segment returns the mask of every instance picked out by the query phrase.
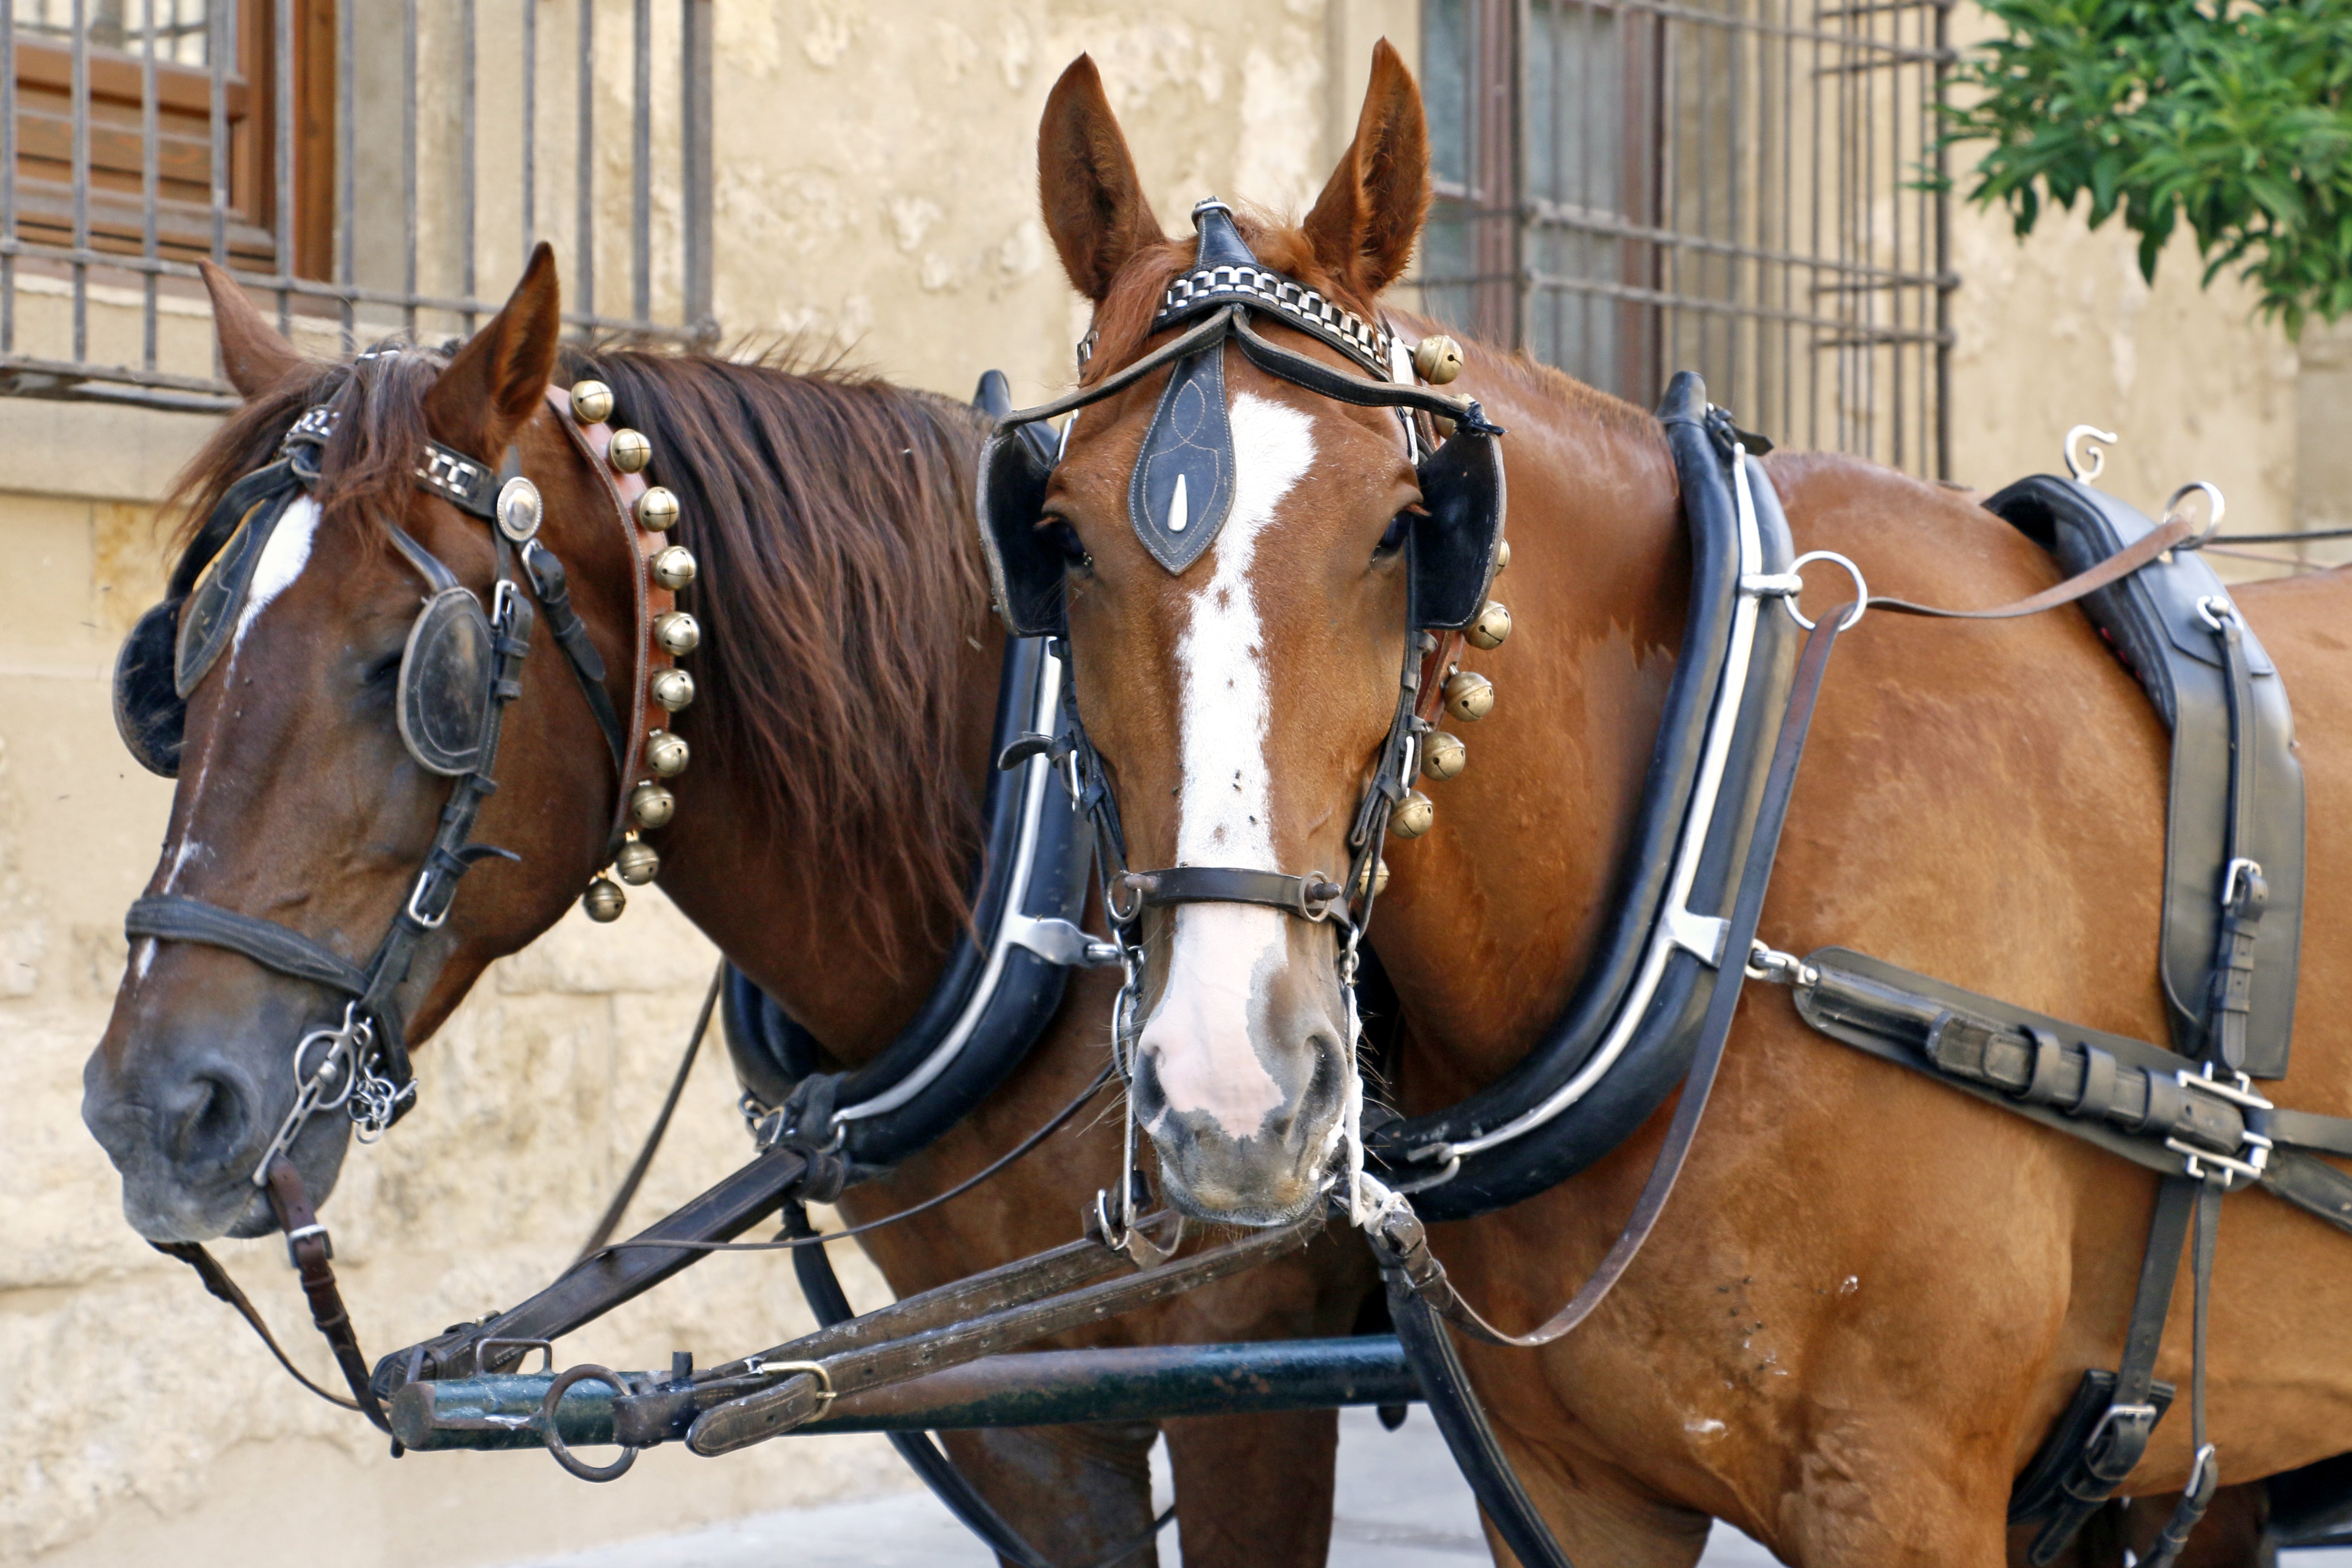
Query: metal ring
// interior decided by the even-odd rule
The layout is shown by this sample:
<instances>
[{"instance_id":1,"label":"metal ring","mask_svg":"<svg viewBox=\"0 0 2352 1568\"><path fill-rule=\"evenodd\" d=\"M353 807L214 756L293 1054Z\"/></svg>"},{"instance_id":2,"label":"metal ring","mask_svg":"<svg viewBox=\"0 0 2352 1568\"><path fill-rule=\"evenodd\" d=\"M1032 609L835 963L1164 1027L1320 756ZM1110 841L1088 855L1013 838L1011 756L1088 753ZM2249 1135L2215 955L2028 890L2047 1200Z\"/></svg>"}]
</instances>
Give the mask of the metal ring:
<instances>
[{"instance_id":1,"label":"metal ring","mask_svg":"<svg viewBox=\"0 0 2352 1568\"><path fill-rule=\"evenodd\" d=\"M2208 481L2197 480L2182 485L2168 498L2162 516L2162 521L2169 522L2179 516L2180 503L2194 493L2203 492L2211 503L2211 518L2208 524L2199 534L2173 547L2179 550L2196 550L2203 547L2219 532L2226 510L2225 499L2219 487Z\"/></svg>"},{"instance_id":2,"label":"metal ring","mask_svg":"<svg viewBox=\"0 0 2352 1568\"><path fill-rule=\"evenodd\" d=\"M2063 439L2063 457L2072 477L2080 482L2095 483L2104 469L2105 451L2097 446L2089 448L2087 464L2077 453L2078 445L2087 438L2111 446L2119 443L2118 434L2100 430L2095 426L2084 424L2070 427Z\"/></svg>"},{"instance_id":3,"label":"metal ring","mask_svg":"<svg viewBox=\"0 0 2352 1568\"><path fill-rule=\"evenodd\" d=\"M1842 553L1830 551L1812 551L1799 556L1790 564L1789 574L1801 575L1804 566L1814 561L1829 561L1836 563L1847 573L1855 585L1857 596L1838 628L1841 632L1851 630L1865 615L1870 596L1866 583L1858 566ZM1780 602L1790 616L1799 626L1810 632L1817 623L1805 617L1797 606L1797 595L1781 596Z\"/></svg>"},{"instance_id":4,"label":"metal ring","mask_svg":"<svg viewBox=\"0 0 2352 1568\"><path fill-rule=\"evenodd\" d=\"M602 1381L613 1388L617 1397L630 1392L620 1374L599 1364L575 1365L555 1378L541 1402L539 1419L547 1450L562 1469L579 1479L598 1483L615 1480L629 1470L641 1449L623 1444L621 1457L608 1465L596 1466L573 1456L561 1436L555 1414L562 1395L577 1382Z\"/></svg>"}]
</instances>

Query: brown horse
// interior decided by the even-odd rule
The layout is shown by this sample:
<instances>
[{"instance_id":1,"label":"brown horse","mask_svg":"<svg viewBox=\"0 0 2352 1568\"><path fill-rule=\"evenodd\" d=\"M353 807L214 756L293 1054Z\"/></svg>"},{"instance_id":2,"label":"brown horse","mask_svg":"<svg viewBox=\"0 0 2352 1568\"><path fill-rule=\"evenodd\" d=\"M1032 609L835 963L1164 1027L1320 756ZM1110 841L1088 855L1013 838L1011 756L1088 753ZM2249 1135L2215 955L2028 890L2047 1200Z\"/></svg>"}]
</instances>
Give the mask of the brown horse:
<instances>
[{"instance_id":1,"label":"brown horse","mask_svg":"<svg viewBox=\"0 0 2352 1568\"><path fill-rule=\"evenodd\" d=\"M684 601L706 630L694 667L702 692L675 725L692 748L673 826L657 834L664 890L846 1068L874 1057L926 997L961 921L1003 651L972 549L969 474L984 420L948 400L859 378L663 353L560 354L556 270L544 247L499 316L454 353L406 347L337 365L302 360L223 275L211 275L223 363L247 400L198 458L180 493L201 518L231 483L269 461L303 408L326 398L341 412L314 516L291 545L281 527L236 647L193 694L168 837L150 892L179 891L284 922L359 962L404 898L449 787L415 764L395 732L391 678L418 603L417 577L387 543L394 521L480 594L495 568L488 529L410 480L425 437L493 464L511 443L545 499L543 541L563 562L620 713L629 712L635 558L604 483L557 423L542 389L592 374L615 388L621 417L650 437L653 476L684 500L678 537L702 565ZM329 1007L324 993L216 947L140 940L87 1080L84 1117L123 1174L125 1215L160 1242L263 1233L277 1224L247 1177L294 1097L288 1047ZM520 855L475 870L401 995L415 1040L428 1037L488 964L551 927L595 873L619 802L606 743L544 626L507 719L499 781L475 837ZM1190 1563L1324 1561L1337 1425L1327 1414L1168 1423ZM949 1445L1003 1511L1055 1562L1092 1563L1149 1522L1148 1426L955 1435ZM1086 1199L1116 1178L1118 1137L1088 1118L974 1194L866 1241L894 1289L912 1292L1072 1239ZM1102 1068L1105 984L1081 975L1048 1036L995 1097L922 1154L841 1198L853 1220L891 1213L972 1174L1065 1104ZM1119 1343L1346 1332L1369 1280L1352 1248L1330 1240L1320 1253L1071 1342ZM351 1132L337 1114L313 1119L290 1151L312 1194L331 1191Z\"/></svg>"},{"instance_id":2,"label":"brown horse","mask_svg":"<svg viewBox=\"0 0 2352 1568\"><path fill-rule=\"evenodd\" d=\"M1596 1317L1540 1352L1465 1347L1504 1445L1569 1552L1583 1564L1690 1564L1720 1518L1808 1568L2002 1563L2009 1490L2087 1367L2115 1365L2153 1202L2149 1174L1813 1034L1780 991L1755 985L1743 999L1711 1110L1663 1226ZM1324 398L1227 352L1234 500L1213 550L1171 574L1129 528L1129 489L1165 377L1155 373L1084 410L1051 482L1080 710L1116 791L1134 864L1333 871L1391 722L1408 621L1402 522L1420 494L1395 414ZM1835 942L2097 1028L2167 1039L2156 977L2168 758L2165 731L2131 678L2073 609L2005 625L1954 626L1871 616L1837 650L1763 915L1762 936L1795 953ZM1497 1079L1561 1010L1608 913L1686 614L1690 560L1667 444L1652 416L1512 354L1472 345L1458 385L1507 430L1514 636L1475 661L1500 690L1460 776L1433 785L1434 828L1385 847L1392 876L1372 934L1411 1027L1391 1091L1403 1110L1425 1113ZM1345 1100L1334 927L1262 909L1187 903L1150 911L1135 1091L1176 1200L1195 1214L1262 1224L1315 1200ZM2210 1358L2212 1432L2225 1479L2242 1482L2352 1448L2352 1244L2264 1194L2234 1200L2221 1226ZM2280 1103L2337 1115L2352 1109L2352 1042L2337 1026L2352 977L2335 917L2352 914L2352 587L2335 573L2245 590L2242 604L2293 690L2309 801L2309 920L2294 1075L2273 1090ZM1769 465L1800 548L1842 551L1881 593L1958 605L2004 604L2054 581L2053 563L2008 524L1953 492L1840 456L1789 455ZM1091 63L1080 59L1050 97L1039 139L1045 216L1070 278L1096 307L1089 381L1113 376L1154 346L1153 313L1195 249L1161 233ZM1368 318L1407 264L1429 199L1423 114L1410 75L1383 44L1354 142L1303 224L1243 223L1256 258ZM1437 1232L1436 1250L1468 1300L1514 1332L1546 1318L1592 1270L1625 1220L1672 1106L1607 1158L1535 1199ZM2189 1468L2187 1421L2161 1425L2127 1491L2178 1490ZM2189 1290L2177 1292L2159 1377L2187 1382ZM1340 353L1265 313L1265 336L1350 374Z\"/></svg>"}]
</instances>

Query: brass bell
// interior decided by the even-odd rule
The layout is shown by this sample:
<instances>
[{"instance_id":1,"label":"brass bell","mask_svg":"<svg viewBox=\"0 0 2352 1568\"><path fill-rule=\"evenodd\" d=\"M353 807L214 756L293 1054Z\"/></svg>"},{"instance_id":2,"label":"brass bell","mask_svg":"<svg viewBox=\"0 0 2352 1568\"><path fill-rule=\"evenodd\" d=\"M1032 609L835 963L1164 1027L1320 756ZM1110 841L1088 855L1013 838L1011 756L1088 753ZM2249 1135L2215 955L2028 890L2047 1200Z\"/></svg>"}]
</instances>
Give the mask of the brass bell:
<instances>
[{"instance_id":1,"label":"brass bell","mask_svg":"<svg viewBox=\"0 0 2352 1568\"><path fill-rule=\"evenodd\" d=\"M611 416L615 403L610 386L599 381L585 380L575 383L570 392L572 412L576 421L584 426L601 424Z\"/></svg>"},{"instance_id":2,"label":"brass bell","mask_svg":"<svg viewBox=\"0 0 2352 1568\"><path fill-rule=\"evenodd\" d=\"M586 912L592 920L599 923L611 923L618 919L625 909L626 898L621 888L609 879L600 876L592 880L582 900Z\"/></svg>"},{"instance_id":3,"label":"brass bell","mask_svg":"<svg viewBox=\"0 0 2352 1568\"><path fill-rule=\"evenodd\" d=\"M649 695L655 703L667 711L677 712L689 706L695 699L696 689L693 678L688 672L675 668L663 670L656 674L649 684Z\"/></svg>"},{"instance_id":4,"label":"brass bell","mask_svg":"<svg viewBox=\"0 0 2352 1568\"><path fill-rule=\"evenodd\" d=\"M1441 731L1431 734L1424 743L1423 754L1423 772L1426 776L1438 781L1449 780L1460 774L1466 764L1466 747L1461 739Z\"/></svg>"},{"instance_id":5,"label":"brass bell","mask_svg":"<svg viewBox=\"0 0 2352 1568\"><path fill-rule=\"evenodd\" d=\"M614 469L624 474L637 473L647 467L651 455L650 440L642 433L634 429L623 428L613 433L607 450L607 458Z\"/></svg>"},{"instance_id":6,"label":"brass bell","mask_svg":"<svg viewBox=\"0 0 2352 1568\"><path fill-rule=\"evenodd\" d=\"M1370 872L1371 896L1376 898L1385 891L1390 880L1390 870L1384 858L1378 858ZM1356 880L1355 891L1360 897L1364 891L1366 875L1360 872Z\"/></svg>"},{"instance_id":7,"label":"brass bell","mask_svg":"<svg viewBox=\"0 0 2352 1568\"><path fill-rule=\"evenodd\" d=\"M665 651L675 658L692 653L700 642L698 624L690 613L672 610L656 618L653 627L654 638Z\"/></svg>"},{"instance_id":8,"label":"brass bell","mask_svg":"<svg viewBox=\"0 0 2352 1568\"><path fill-rule=\"evenodd\" d=\"M1412 839L1426 834L1433 824L1434 807L1430 799L1417 790L1409 790L1391 814L1390 826L1391 835L1402 839Z\"/></svg>"},{"instance_id":9,"label":"brass bell","mask_svg":"<svg viewBox=\"0 0 2352 1568\"><path fill-rule=\"evenodd\" d=\"M643 828L658 829L667 826L674 819L677 797L667 789L656 782L646 781L637 784L631 793L629 804L632 818Z\"/></svg>"},{"instance_id":10,"label":"brass bell","mask_svg":"<svg viewBox=\"0 0 2352 1568\"><path fill-rule=\"evenodd\" d=\"M689 758L689 748L684 740L665 731L656 730L649 734L646 745L646 765L658 776L666 779L677 777L686 770Z\"/></svg>"},{"instance_id":11,"label":"brass bell","mask_svg":"<svg viewBox=\"0 0 2352 1568\"><path fill-rule=\"evenodd\" d=\"M1495 568L1495 575L1499 576L1508 568L1511 558L1511 546L1508 539L1504 539L1499 543Z\"/></svg>"},{"instance_id":12,"label":"brass bell","mask_svg":"<svg viewBox=\"0 0 2352 1568\"><path fill-rule=\"evenodd\" d=\"M675 592L691 584L697 576L698 563L691 552L683 546L672 545L665 549L654 557L650 568L652 579L663 588Z\"/></svg>"},{"instance_id":13,"label":"brass bell","mask_svg":"<svg viewBox=\"0 0 2352 1568\"><path fill-rule=\"evenodd\" d=\"M664 531L676 524L680 515L680 507L677 496L665 487L656 486L647 489L635 502L635 520L641 527L652 531Z\"/></svg>"},{"instance_id":14,"label":"brass bell","mask_svg":"<svg viewBox=\"0 0 2352 1568\"><path fill-rule=\"evenodd\" d=\"M1444 703L1448 711L1457 718L1468 721L1475 721L1486 716L1494 707L1495 694L1492 683L1481 675L1465 671L1458 671L1448 678L1444 688Z\"/></svg>"},{"instance_id":15,"label":"brass bell","mask_svg":"<svg viewBox=\"0 0 2352 1568\"><path fill-rule=\"evenodd\" d=\"M1512 620L1508 609L1500 601L1488 600L1480 615L1465 632L1465 639L1471 646L1483 651L1498 647L1511 635Z\"/></svg>"},{"instance_id":16,"label":"brass bell","mask_svg":"<svg viewBox=\"0 0 2352 1568\"><path fill-rule=\"evenodd\" d=\"M1433 384L1442 385L1449 384L1457 378L1463 367L1463 355L1459 343L1449 336L1439 334L1424 338L1417 346L1412 356L1413 368L1420 377Z\"/></svg>"},{"instance_id":17,"label":"brass bell","mask_svg":"<svg viewBox=\"0 0 2352 1568\"><path fill-rule=\"evenodd\" d=\"M652 881L659 869L659 855L652 847L633 837L623 844L616 855L614 868L621 880L630 886L643 886Z\"/></svg>"}]
</instances>

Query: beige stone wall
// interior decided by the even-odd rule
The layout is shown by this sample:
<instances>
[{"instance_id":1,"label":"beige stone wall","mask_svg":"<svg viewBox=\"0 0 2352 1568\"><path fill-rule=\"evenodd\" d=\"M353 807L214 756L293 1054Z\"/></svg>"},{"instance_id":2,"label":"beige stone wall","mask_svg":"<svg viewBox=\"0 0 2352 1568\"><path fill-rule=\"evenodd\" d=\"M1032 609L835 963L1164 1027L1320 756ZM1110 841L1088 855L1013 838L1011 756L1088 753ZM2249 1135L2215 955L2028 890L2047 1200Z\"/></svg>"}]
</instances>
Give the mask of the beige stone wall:
<instances>
[{"instance_id":1,"label":"beige stone wall","mask_svg":"<svg viewBox=\"0 0 2352 1568\"><path fill-rule=\"evenodd\" d=\"M583 1486L537 1455L388 1457L369 1428L292 1389L231 1315L120 1222L113 1173L78 1121L80 1065L102 1029L124 955L121 913L149 877L171 793L128 761L111 730L105 677L118 640L162 581L153 504L207 426L201 418L0 398L0 549L14 592L0 638L0 1561L64 1568L169 1558L178 1568L495 1563L699 1521L909 1485L878 1438L781 1443L719 1463L660 1450L616 1487ZM731 332L801 339L811 351L962 395L988 365L1006 367L1025 396L1059 383L1082 322L1034 215L1034 123L1055 74L1082 47L1100 60L1166 224L1181 233L1190 202L1213 192L1303 207L1350 131L1372 40L1384 29L1411 48L1412 0L1204 0L1176 14L1128 5L921 0L720 0L717 7L718 314ZM354 1152L330 1208L348 1295L369 1345L388 1350L518 1298L562 1267L593 1222L654 1111L714 956L660 900L640 896L613 929L573 919L493 974L420 1056L421 1105L381 1147ZM782 1258L719 1258L560 1347L564 1359L660 1366L672 1348L740 1352L808 1324ZM721 1052L706 1055L638 1213L646 1216L729 1170L746 1152ZM306 1366L327 1374L279 1247L265 1241L220 1248ZM608 5L598 25L600 114L616 143L625 124L626 6ZM514 194L485 189L478 250L484 290L496 295L512 275ZM100 297L93 331L112 354L137 354L131 295ZM202 305L167 300L165 356L204 358ZM602 304L625 298L626 249L617 228L599 249ZM541 51L569 49L571 6L540 5ZM425 213L426 271L451 267L447 214ZM569 219L568 168L557 165L539 200ZM549 96L541 135L569 136L569 99ZM397 233L378 214L364 241L373 267ZM854 1296L879 1300L879 1280L845 1256ZM485 7L485 89L499 21ZM676 215L657 210L657 255L667 249ZM675 272L657 272L656 307L674 298ZM397 191L378 163L362 188ZM428 81L447 50L425 39Z\"/></svg>"}]
</instances>

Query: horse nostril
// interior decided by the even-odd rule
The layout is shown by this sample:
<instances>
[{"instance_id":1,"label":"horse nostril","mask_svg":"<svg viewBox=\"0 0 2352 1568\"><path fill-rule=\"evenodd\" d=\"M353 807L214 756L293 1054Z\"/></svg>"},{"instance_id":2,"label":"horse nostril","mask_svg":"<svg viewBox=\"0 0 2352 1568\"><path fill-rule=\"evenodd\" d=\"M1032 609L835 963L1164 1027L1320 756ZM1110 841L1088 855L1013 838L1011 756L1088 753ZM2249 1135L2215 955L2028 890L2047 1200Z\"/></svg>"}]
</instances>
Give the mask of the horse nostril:
<instances>
[{"instance_id":1,"label":"horse nostril","mask_svg":"<svg viewBox=\"0 0 2352 1568\"><path fill-rule=\"evenodd\" d=\"M185 1103L175 1123L168 1152L175 1163L183 1165L224 1163L243 1145L248 1120L245 1098L236 1085L224 1077L201 1072L189 1079L185 1092Z\"/></svg>"}]
</instances>

